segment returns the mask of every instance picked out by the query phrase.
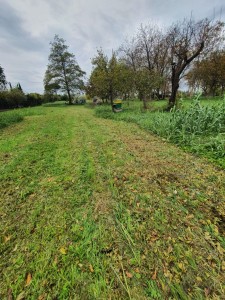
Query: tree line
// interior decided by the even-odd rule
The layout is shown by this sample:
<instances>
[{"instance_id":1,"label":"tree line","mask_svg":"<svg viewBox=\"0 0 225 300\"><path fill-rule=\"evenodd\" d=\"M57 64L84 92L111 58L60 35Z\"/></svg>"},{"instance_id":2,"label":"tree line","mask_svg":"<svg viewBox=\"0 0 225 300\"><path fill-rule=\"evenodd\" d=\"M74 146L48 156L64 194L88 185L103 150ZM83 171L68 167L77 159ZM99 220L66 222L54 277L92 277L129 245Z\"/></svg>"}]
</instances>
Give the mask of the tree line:
<instances>
[{"instance_id":1,"label":"tree line","mask_svg":"<svg viewBox=\"0 0 225 300\"><path fill-rule=\"evenodd\" d=\"M168 111L175 105L177 94L181 80L185 79L189 87L193 92L200 89L206 94L224 93L225 64L224 31L224 23L218 20L210 20L206 18L198 21L191 18L179 21L166 28L161 28L155 25L141 25L135 35L125 40L120 47L109 56L105 54L103 49L99 49L92 60L93 69L90 76L85 85L85 73L80 67L74 54L69 51L64 39L56 35L50 45L49 61L44 78L44 95L33 93L25 95L20 85L6 89L7 83L3 69L0 65L0 108L11 108L38 105L45 102L65 99L69 104L73 103L74 95L82 91L91 97L97 96L113 104L114 97L121 97L125 99L136 97L143 101L144 108L147 108L147 100L152 99L162 99L169 98L168 105Z\"/></svg>"},{"instance_id":2,"label":"tree line","mask_svg":"<svg viewBox=\"0 0 225 300\"><path fill-rule=\"evenodd\" d=\"M33 93L25 94L19 82L14 88L9 81L8 83L4 72L4 70L0 65L0 109L10 109L15 108L32 106L41 105L43 101L43 96L37 93ZM6 87L9 86L9 88Z\"/></svg>"},{"instance_id":3,"label":"tree line","mask_svg":"<svg viewBox=\"0 0 225 300\"><path fill-rule=\"evenodd\" d=\"M84 90L84 83L83 79L85 72L81 70L77 62L74 54L70 53L64 39L61 38L57 35L55 35L53 42L50 42L51 48L50 47L49 63L46 70L44 80L44 94L33 93L25 94L22 89L19 83L14 87L7 81L4 73L4 69L0 66L0 109L7 109L40 105L45 102L51 102L63 100L69 102L67 103L72 104L74 95L77 92Z\"/></svg>"},{"instance_id":4,"label":"tree line","mask_svg":"<svg viewBox=\"0 0 225 300\"><path fill-rule=\"evenodd\" d=\"M125 40L123 44L116 51L112 51L112 55L109 58L102 49L98 50L96 55L92 60L93 68L86 89L87 93L91 96L98 96L111 102L114 98L119 96L125 99L131 97L136 96L143 101L145 107L148 99L153 98L160 99L169 98L168 111L175 105L177 93L180 86L180 82L184 78L191 89L201 88L206 94L214 91L213 94L220 89L224 93L224 78L225 74L224 63L225 52L223 46L224 39L223 34L224 24L218 20L210 20L206 18L198 21L191 18L179 21L166 28L161 28L155 25L140 26L135 36Z\"/></svg>"}]
</instances>

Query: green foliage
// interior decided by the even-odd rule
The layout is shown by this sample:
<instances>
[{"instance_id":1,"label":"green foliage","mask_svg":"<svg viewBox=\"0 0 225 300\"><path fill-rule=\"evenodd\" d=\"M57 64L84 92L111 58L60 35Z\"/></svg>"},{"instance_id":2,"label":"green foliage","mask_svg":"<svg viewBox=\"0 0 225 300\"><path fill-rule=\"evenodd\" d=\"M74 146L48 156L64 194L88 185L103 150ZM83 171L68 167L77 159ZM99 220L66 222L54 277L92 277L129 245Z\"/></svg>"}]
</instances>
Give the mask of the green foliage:
<instances>
[{"instance_id":1,"label":"green foliage","mask_svg":"<svg viewBox=\"0 0 225 300\"><path fill-rule=\"evenodd\" d=\"M26 95L23 92L20 88L13 88L9 91L5 90L0 92L0 109L8 109L24 107L35 106L41 105L43 101L43 96L39 94L35 93L30 93Z\"/></svg>"},{"instance_id":2,"label":"green foliage","mask_svg":"<svg viewBox=\"0 0 225 300\"><path fill-rule=\"evenodd\" d=\"M42 104L43 102L43 96L37 93L30 93L26 95L27 97L26 107L27 106L37 106Z\"/></svg>"},{"instance_id":3,"label":"green foliage","mask_svg":"<svg viewBox=\"0 0 225 300\"><path fill-rule=\"evenodd\" d=\"M20 90L18 88L14 88L9 91L4 91L0 92L0 108L4 109L13 108L23 107L26 106L27 99L25 94Z\"/></svg>"},{"instance_id":4,"label":"green foliage","mask_svg":"<svg viewBox=\"0 0 225 300\"><path fill-rule=\"evenodd\" d=\"M109 58L104 54L102 50L98 50L96 57L92 58L92 63L94 67L90 77L89 82L86 88L87 94L92 97L97 96L102 99L106 99L112 101L115 97L128 95L133 89L133 74L132 70L121 61L118 60L114 52L110 58Z\"/></svg>"}]
</instances>

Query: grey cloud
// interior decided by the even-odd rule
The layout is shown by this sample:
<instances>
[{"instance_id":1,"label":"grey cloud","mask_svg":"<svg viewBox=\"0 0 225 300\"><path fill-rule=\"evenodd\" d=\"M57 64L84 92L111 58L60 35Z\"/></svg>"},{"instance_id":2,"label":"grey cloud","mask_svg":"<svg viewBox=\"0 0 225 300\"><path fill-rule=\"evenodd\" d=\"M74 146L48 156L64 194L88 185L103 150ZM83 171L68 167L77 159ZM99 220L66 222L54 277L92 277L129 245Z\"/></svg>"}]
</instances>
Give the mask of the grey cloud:
<instances>
[{"instance_id":1,"label":"grey cloud","mask_svg":"<svg viewBox=\"0 0 225 300\"><path fill-rule=\"evenodd\" d=\"M16 82L22 81L22 86L28 91L35 91L42 92L43 88L42 82L48 58L49 50L49 43L53 38L56 33L65 39L70 51L74 53L80 66L88 73L91 71L91 59L96 53L97 48L102 47L110 56L112 48L116 50L127 36L133 36L141 23L157 23L162 26L168 26L172 23L185 17L190 17L191 13L197 19L205 17L220 17L223 21L225 18L225 11L224 0L188 0L113 0L38 0L40 1L32 0L27 1L21 0L0 0L1 4L0 17L0 41L1 45L0 50L0 63L4 68L8 80Z\"/></svg>"},{"instance_id":2,"label":"grey cloud","mask_svg":"<svg viewBox=\"0 0 225 300\"><path fill-rule=\"evenodd\" d=\"M5 3L4 2L1 6L0 15L0 34L1 38L4 38L7 42L9 44L14 47L24 50L30 51L37 51L43 49L44 44L40 41L32 37L27 31L23 29L22 24L22 17L17 15L13 8L9 4Z\"/></svg>"}]
</instances>

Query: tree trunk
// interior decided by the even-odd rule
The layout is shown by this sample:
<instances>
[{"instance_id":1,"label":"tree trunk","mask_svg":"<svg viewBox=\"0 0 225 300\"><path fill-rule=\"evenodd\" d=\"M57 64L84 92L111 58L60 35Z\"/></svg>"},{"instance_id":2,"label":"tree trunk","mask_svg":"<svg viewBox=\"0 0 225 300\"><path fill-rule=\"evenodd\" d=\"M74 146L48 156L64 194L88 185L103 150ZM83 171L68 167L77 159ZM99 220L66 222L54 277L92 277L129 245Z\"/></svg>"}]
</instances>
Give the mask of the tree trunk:
<instances>
[{"instance_id":1,"label":"tree trunk","mask_svg":"<svg viewBox=\"0 0 225 300\"><path fill-rule=\"evenodd\" d=\"M72 105L72 99L69 88L67 86L67 92L69 100L69 105Z\"/></svg>"},{"instance_id":2,"label":"tree trunk","mask_svg":"<svg viewBox=\"0 0 225 300\"><path fill-rule=\"evenodd\" d=\"M147 99L145 95L143 97L143 106L144 110L147 110L148 106L147 108Z\"/></svg>"},{"instance_id":3,"label":"tree trunk","mask_svg":"<svg viewBox=\"0 0 225 300\"><path fill-rule=\"evenodd\" d=\"M114 111L113 102L113 92L111 86L109 92L109 96L111 107L113 112L116 112Z\"/></svg>"},{"instance_id":4,"label":"tree trunk","mask_svg":"<svg viewBox=\"0 0 225 300\"><path fill-rule=\"evenodd\" d=\"M179 77L175 76L174 77L172 81L172 90L170 98L169 97L169 102L167 110L169 111L171 109L175 106L176 102L176 97L179 86Z\"/></svg>"}]
</instances>

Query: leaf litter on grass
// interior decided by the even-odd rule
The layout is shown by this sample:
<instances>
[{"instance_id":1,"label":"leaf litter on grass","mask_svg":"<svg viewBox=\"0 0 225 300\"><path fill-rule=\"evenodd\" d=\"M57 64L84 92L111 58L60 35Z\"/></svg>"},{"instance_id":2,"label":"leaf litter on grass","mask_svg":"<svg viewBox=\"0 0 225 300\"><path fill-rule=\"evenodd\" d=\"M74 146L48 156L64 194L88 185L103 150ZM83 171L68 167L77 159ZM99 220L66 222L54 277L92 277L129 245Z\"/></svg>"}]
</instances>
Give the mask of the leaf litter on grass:
<instances>
[{"instance_id":1,"label":"leaf litter on grass","mask_svg":"<svg viewBox=\"0 0 225 300\"><path fill-rule=\"evenodd\" d=\"M4 237L13 236L1 249L4 254L4 266L7 276L1 286L1 293L11 287L13 295L23 294L25 298L37 297L69 299L202 299L223 299L224 291L224 234L221 218L224 214L224 173L204 161L187 154L131 124L122 123L94 118L91 111L84 108L77 110L72 107L64 113L62 108L58 109L47 118L43 127L44 117L34 121L42 123L41 129L38 124L33 126L39 128L39 140L35 147L29 148L38 161L39 172L31 179L37 183L27 190L27 183L37 164L31 164L26 151L26 141L21 149L21 158L19 164L27 167L15 170L15 154L19 150L12 144L10 152L12 160L5 172L3 179L5 196L2 207L8 214L8 218L4 217ZM33 275L31 280L24 293L23 287L29 273ZM5 183L6 178L14 168L13 180ZM63 127L54 121L59 113ZM27 135L27 142L30 132L20 129L20 134ZM65 140L53 138L60 133ZM18 192L13 186L14 181L20 187ZM45 147L49 150L41 152L39 147ZM12 131L9 137L15 139L15 135ZM46 134L52 136L51 140L46 139ZM18 135L18 145L23 141ZM17 250L10 252L18 245Z\"/></svg>"}]
</instances>

